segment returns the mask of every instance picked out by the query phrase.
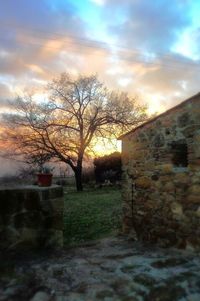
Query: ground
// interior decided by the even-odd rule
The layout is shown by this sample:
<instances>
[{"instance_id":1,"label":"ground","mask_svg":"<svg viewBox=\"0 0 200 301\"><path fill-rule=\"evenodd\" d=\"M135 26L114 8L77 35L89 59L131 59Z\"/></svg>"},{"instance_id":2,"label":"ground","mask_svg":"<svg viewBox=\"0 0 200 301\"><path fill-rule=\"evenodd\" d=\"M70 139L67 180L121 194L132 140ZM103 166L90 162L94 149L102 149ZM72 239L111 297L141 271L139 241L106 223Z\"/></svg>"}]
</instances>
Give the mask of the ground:
<instances>
[{"instance_id":1,"label":"ground","mask_svg":"<svg viewBox=\"0 0 200 301\"><path fill-rule=\"evenodd\" d=\"M104 188L95 190L87 189L81 194L68 189L65 195L65 205L64 224L65 244L64 249L55 251L45 250L38 252L22 251L17 254L13 251L9 253L0 253L0 301L96 301L100 300L109 301L200 301L200 255L184 251L172 249L163 249L133 241L120 234L121 218L121 203L120 190L115 188Z\"/></svg>"},{"instance_id":2,"label":"ground","mask_svg":"<svg viewBox=\"0 0 200 301\"><path fill-rule=\"evenodd\" d=\"M135 242L127 240L127 238L119 236L96 241L87 245L46 254L20 256L8 262L4 259L0 265L6 269L0 283L0 300L3 301L71 301L96 301L100 300L109 301L200 301L200 257L187 251L180 251L173 249L160 249L154 246L148 246Z\"/></svg>"},{"instance_id":3,"label":"ground","mask_svg":"<svg viewBox=\"0 0 200 301\"><path fill-rule=\"evenodd\" d=\"M64 224L64 239L65 245L75 246L86 241L91 240L102 238L111 235L115 234L121 230L121 208L122 204L121 197L121 192L119 187L104 187L95 189L87 186L83 192L77 192L72 188L68 187L65 191L65 201Z\"/></svg>"}]
</instances>

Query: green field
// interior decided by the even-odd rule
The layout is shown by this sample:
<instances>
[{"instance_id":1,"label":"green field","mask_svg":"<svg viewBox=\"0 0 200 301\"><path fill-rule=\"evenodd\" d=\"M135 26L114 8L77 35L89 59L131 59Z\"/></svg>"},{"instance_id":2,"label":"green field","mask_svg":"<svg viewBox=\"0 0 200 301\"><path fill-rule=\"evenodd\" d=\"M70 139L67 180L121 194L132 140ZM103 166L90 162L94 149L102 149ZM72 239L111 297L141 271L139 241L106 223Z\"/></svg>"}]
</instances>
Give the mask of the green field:
<instances>
[{"instance_id":1,"label":"green field","mask_svg":"<svg viewBox=\"0 0 200 301\"><path fill-rule=\"evenodd\" d=\"M82 192L76 192L76 191L67 189L65 196L64 225L64 237L65 245L69 245L73 246L82 243L86 241L93 240L101 238L118 233L121 228L121 192L119 188L114 187L105 187L107 188L88 189Z\"/></svg>"}]
</instances>

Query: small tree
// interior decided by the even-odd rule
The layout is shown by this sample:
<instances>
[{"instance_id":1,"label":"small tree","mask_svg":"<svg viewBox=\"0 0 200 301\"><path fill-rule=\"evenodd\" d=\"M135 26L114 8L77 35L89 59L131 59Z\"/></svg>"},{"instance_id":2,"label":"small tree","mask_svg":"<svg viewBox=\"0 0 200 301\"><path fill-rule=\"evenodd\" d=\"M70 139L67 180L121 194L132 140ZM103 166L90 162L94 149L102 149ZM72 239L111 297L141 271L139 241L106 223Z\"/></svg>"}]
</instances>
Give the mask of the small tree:
<instances>
[{"instance_id":1,"label":"small tree","mask_svg":"<svg viewBox=\"0 0 200 301\"><path fill-rule=\"evenodd\" d=\"M13 104L12 113L2 114L2 125L4 128L1 139L6 147L6 155L8 156L8 149L11 150L9 155L16 157L18 155L26 158L30 156L37 158L38 154L59 160L69 165L75 174L76 184L77 190L82 190L82 167L84 156L88 154L92 140L97 136L113 138L134 126L136 126L146 119L145 107L137 104L135 98L131 98L125 93L121 93L109 91L95 76L80 76L73 78L64 72L59 78L52 81L48 86L49 95L47 100L42 102L34 101L32 96L24 97L18 97Z\"/></svg>"}]
</instances>

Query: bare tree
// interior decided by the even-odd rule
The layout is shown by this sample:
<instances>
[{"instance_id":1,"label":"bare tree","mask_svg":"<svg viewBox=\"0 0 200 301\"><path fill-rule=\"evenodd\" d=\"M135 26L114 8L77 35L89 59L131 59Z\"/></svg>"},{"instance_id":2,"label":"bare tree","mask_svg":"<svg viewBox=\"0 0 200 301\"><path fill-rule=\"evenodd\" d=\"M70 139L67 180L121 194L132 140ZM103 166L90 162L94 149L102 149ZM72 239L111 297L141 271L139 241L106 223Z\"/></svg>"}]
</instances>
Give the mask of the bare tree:
<instances>
[{"instance_id":1,"label":"bare tree","mask_svg":"<svg viewBox=\"0 0 200 301\"><path fill-rule=\"evenodd\" d=\"M32 96L19 98L14 103L12 113L7 114L3 114L2 122L4 123L4 131L0 138L8 143L13 156L19 155L31 160L32 156L37 159L37 155L44 157L53 158L66 163L71 167L75 175L77 191L82 190L82 166L84 157L88 152L92 141L96 136L107 137L113 137L120 134L134 126L136 126L146 119L145 106L139 106L134 98L129 97L126 93L122 93L110 91L98 80L96 76L80 76L74 79L69 75L65 73L58 78L52 81L48 86L49 95L47 100L40 102L34 101Z\"/></svg>"}]
</instances>

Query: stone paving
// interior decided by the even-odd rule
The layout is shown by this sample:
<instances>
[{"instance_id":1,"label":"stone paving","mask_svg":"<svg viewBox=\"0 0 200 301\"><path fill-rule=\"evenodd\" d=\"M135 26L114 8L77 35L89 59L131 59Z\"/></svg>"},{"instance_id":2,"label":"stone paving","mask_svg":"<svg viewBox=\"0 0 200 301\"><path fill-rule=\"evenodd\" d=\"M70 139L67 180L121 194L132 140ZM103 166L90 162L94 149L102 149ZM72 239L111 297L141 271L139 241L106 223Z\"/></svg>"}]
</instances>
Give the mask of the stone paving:
<instances>
[{"instance_id":1,"label":"stone paving","mask_svg":"<svg viewBox=\"0 0 200 301\"><path fill-rule=\"evenodd\" d=\"M72 249L67 249L47 254L35 254L10 258L7 262L5 254L1 259L0 301L93 301L97 300L114 301L200 301L200 256L189 251L181 251L173 249L160 249L154 246L145 246L137 242L130 241L123 237L117 237L100 240L87 245Z\"/></svg>"}]
</instances>

